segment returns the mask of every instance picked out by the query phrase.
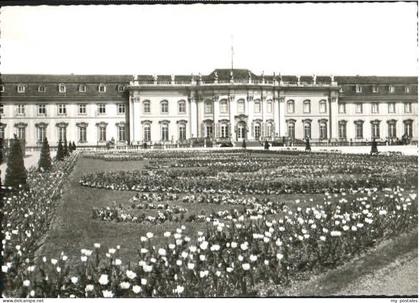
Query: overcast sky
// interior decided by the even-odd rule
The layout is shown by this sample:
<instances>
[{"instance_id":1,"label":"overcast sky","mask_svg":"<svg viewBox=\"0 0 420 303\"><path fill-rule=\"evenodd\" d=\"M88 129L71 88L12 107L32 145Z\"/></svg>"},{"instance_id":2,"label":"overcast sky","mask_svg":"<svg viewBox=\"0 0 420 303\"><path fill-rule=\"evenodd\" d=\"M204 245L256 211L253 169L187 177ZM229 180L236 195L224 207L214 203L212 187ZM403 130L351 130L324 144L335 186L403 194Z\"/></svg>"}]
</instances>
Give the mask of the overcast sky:
<instances>
[{"instance_id":1,"label":"overcast sky","mask_svg":"<svg viewBox=\"0 0 420 303\"><path fill-rule=\"evenodd\" d=\"M137 5L1 7L0 68L1 73L155 74L185 74L198 73L207 74L216 68L231 68L231 36L233 36L234 68L248 68L258 75L263 71L267 74L277 73L310 75L315 74L334 75L417 75L417 3L379 3L304 4L177 5L163 5L141 6Z\"/></svg>"}]
</instances>

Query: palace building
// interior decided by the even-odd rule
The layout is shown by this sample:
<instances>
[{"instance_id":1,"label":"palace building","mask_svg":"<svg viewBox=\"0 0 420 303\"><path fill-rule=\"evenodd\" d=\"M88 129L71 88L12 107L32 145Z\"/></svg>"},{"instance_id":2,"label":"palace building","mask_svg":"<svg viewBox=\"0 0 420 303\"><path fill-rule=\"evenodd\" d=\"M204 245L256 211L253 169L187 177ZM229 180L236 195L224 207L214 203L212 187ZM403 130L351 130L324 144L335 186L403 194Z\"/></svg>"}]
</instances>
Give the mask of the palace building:
<instances>
[{"instance_id":1,"label":"palace building","mask_svg":"<svg viewBox=\"0 0 420 303\"><path fill-rule=\"evenodd\" d=\"M0 138L11 139L15 133L29 147L39 146L45 136L53 147L60 140L74 141L79 146L100 146L111 140L120 145L165 144L186 145L193 139L211 141L212 143L274 141L285 143L298 142L308 137L314 143L354 144L373 140L393 142L404 137L412 142L417 142L417 116L418 92L417 77L334 76L257 75L246 69L217 69L208 75L51 75L1 74Z\"/></svg>"}]
</instances>

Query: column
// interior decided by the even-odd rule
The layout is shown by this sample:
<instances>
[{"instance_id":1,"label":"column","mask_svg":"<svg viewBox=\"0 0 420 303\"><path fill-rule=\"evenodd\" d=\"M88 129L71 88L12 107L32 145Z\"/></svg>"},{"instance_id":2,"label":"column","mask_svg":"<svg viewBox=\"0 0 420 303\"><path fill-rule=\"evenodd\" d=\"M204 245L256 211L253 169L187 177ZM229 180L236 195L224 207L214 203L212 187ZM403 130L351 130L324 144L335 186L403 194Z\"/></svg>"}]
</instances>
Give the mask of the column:
<instances>
[{"instance_id":1,"label":"column","mask_svg":"<svg viewBox=\"0 0 420 303\"><path fill-rule=\"evenodd\" d=\"M197 101L195 97L193 96L189 98L190 106L190 114L191 112L190 121L191 121L190 125L191 129L190 128L191 136L192 137L196 137L198 136L197 129Z\"/></svg>"},{"instance_id":2,"label":"column","mask_svg":"<svg viewBox=\"0 0 420 303\"><path fill-rule=\"evenodd\" d=\"M135 98L133 101L133 114L130 124L133 125L133 136L132 140L134 141L134 144L138 144L137 141L140 141L141 134L140 125L140 98Z\"/></svg>"},{"instance_id":3,"label":"column","mask_svg":"<svg viewBox=\"0 0 420 303\"><path fill-rule=\"evenodd\" d=\"M248 135L248 140L254 140L255 137L251 134L253 134L253 130L250 128L252 128L254 116L253 117L254 111L254 107L253 96L249 94L248 93L247 100L247 104L248 122L248 126L249 130Z\"/></svg>"},{"instance_id":4,"label":"column","mask_svg":"<svg viewBox=\"0 0 420 303\"><path fill-rule=\"evenodd\" d=\"M130 94L129 103L129 113L128 117L129 117L128 121L129 129L129 141L131 144L134 140L134 100L135 98L133 93Z\"/></svg>"},{"instance_id":5,"label":"column","mask_svg":"<svg viewBox=\"0 0 420 303\"><path fill-rule=\"evenodd\" d=\"M283 95L279 92L279 128L278 132L280 137L286 137L287 135L287 126L285 116L286 104L285 100L285 96Z\"/></svg>"},{"instance_id":6,"label":"column","mask_svg":"<svg viewBox=\"0 0 420 303\"><path fill-rule=\"evenodd\" d=\"M265 97L263 90L261 93L261 113L262 117L261 130L261 136L260 140L266 136L266 124L265 117L266 95Z\"/></svg>"},{"instance_id":7,"label":"column","mask_svg":"<svg viewBox=\"0 0 420 303\"><path fill-rule=\"evenodd\" d=\"M235 140L236 139L235 126L234 114L236 109L235 104L235 96L233 95L229 95L229 110L230 130L231 140Z\"/></svg>"},{"instance_id":8,"label":"column","mask_svg":"<svg viewBox=\"0 0 420 303\"><path fill-rule=\"evenodd\" d=\"M280 135L280 131L279 118L280 120L279 114L280 116L279 109L279 99L278 94L276 91L273 99L273 103L274 125L274 136L276 137Z\"/></svg>"},{"instance_id":9,"label":"column","mask_svg":"<svg viewBox=\"0 0 420 303\"><path fill-rule=\"evenodd\" d=\"M334 140L338 138L338 118L337 120L338 112L338 93L335 91L331 91L329 99L328 97L329 109L328 107L329 113L329 119L328 138L330 139L334 139Z\"/></svg>"},{"instance_id":10,"label":"column","mask_svg":"<svg viewBox=\"0 0 420 303\"><path fill-rule=\"evenodd\" d=\"M217 126L219 122L219 111L220 113L219 106L219 96L213 96L213 123L214 121L213 138L216 139L217 139L216 134L217 136Z\"/></svg>"}]
</instances>

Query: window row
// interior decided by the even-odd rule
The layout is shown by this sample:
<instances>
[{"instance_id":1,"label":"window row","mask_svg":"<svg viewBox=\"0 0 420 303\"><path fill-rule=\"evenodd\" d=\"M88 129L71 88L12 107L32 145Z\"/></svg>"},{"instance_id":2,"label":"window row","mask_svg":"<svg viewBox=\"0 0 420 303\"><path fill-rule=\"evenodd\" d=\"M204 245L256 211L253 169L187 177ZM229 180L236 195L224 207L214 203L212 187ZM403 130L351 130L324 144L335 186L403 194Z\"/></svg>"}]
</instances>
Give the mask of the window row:
<instances>
[{"instance_id":1,"label":"window row","mask_svg":"<svg viewBox=\"0 0 420 303\"><path fill-rule=\"evenodd\" d=\"M396 120L390 120L386 122L387 124L387 138L397 138L397 133ZM355 139L364 139L364 121L360 120L354 122L355 132ZM376 120L371 122L371 139L377 139L381 138L380 127L380 121ZM404 120L404 134L402 134L411 138L413 135L413 120ZM347 139L347 121L339 121L339 135L338 133L340 139Z\"/></svg>"},{"instance_id":2,"label":"window row","mask_svg":"<svg viewBox=\"0 0 420 303\"><path fill-rule=\"evenodd\" d=\"M160 103L160 113L167 114L169 113L169 102L166 100L162 100ZM187 110L186 107L186 101L184 100L179 100L178 103L178 113L180 113L185 114ZM144 100L143 103L143 113L151 113L151 101L149 100Z\"/></svg>"},{"instance_id":3,"label":"window row","mask_svg":"<svg viewBox=\"0 0 420 303\"><path fill-rule=\"evenodd\" d=\"M36 115L47 115L47 104L36 104ZM68 110L67 104L57 104L57 115L62 116L67 114L67 108ZM24 104L18 104L15 108L15 114L18 116L24 116L26 108ZM96 104L97 108L96 114L106 114L107 104L103 103L98 103L100 104ZM78 115L87 115L87 104L77 104L78 108ZM126 114L126 104L116 104L117 110L117 114ZM4 108L3 104L0 104L0 114L4 114Z\"/></svg>"},{"instance_id":4,"label":"window row","mask_svg":"<svg viewBox=\"0 0 420 303\"><path fill-rule=\"evenodd\" d=\"M354 106L354 112L358 114L360 114L364 112L364 108L369 105L369 104L359 103L355 103ZM379 108L379 104L380 103L376 102L374 103L370 103L370 109L370 113L375 114L381 113L380 112ZM412 103L410 102L405 102L404 105L404 113L412 113ZM395 102L392 102L388 103L388 113L396 113L396 104ZM338 109L340 114L341 113L346 113L347 111L347 104L343 103L340 103Z\"/></svg>"},{"instance_id":5,"label":"window row","mask_svg":"<svg viewBox=\"0 0 420 303\"><path fill-rule=\"evenodd\" d=\"M324 140L328 138L327 126L328 128L327 121L321 121L317 124L319 124L319 139ZM303 122L303 129L304 139L308 138L311 139L312 137L312 122L308 120ZM291 140L296 138L295 127L295 121L289 121L288 124L288 136Z\"/></svg>"},{"instance_id":6,"label":"window row","mask_svg":"<svg viewBox=\"0 0 420 303\"><path fill-rule=\"evenodd\" d=\"M29 85L22 84L18 84L16 87L16 91L19 93L25 93L26 89ZM59 93L66 93L67 89L66 85L62 83L61 83L57 85L57 89ZM101 93L105 93L107 90L107 85L100 83L97 87L97 91ZM87 85L85 84L79 84L77 88L77 91L83 93L87 92ZM37 89L38 92L43 93L47 92L47 86L45 85L39 85ZM119 92L124 92L125 88L125 86L126 85L120 84L116 86L116 90ZM0 88L0 92L4 92L5 90L5 86L1 84Z\"/></svg>"},{"instance_id":7,"label":"window row","mask_svg":"<svg viewBox=\"0 0 420 303\"><path fill-rule=\"evenodd\" d=\"M293 100L288 100L287 103L287 113L292 114L290 113L295 113L295 101ZM311 100L304 100L303 103L303 113L311 113ZM325 100L320 100L319 103L319 113L327 113L327 101Z\"/></svg>"},{"instance_id":8,"label":"window row","mask_svg":"<svg viewBox=\"0 0 420 303\"><path fill-rule=\"evenodd\" d=\"M372 93L378 93L379 91L379 86L377 85L368 86L364 86L357 84L354 87L356 93L362 93L364 89L368 90L370 88ZM387 87L387 91L390 93L395 93L395 86L391 85L388 85ZM404 89L405 93L410 93L410 88L409 86L405 86Z\"/></svg>"}]
</instances>

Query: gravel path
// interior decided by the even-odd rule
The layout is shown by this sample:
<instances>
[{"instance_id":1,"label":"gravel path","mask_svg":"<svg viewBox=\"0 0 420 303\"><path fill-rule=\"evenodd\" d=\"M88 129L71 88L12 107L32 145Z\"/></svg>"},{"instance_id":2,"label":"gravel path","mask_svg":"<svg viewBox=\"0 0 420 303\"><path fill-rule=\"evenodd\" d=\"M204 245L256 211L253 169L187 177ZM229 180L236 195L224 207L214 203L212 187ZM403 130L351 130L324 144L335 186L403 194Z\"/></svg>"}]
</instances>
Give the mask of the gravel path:
<instances>
[{"instance_id":1,"label":"gravel path","mask_svg":"<svg viewBox=\"0 0 420 303\"><path fill-rule=\"evenodd\" d=\"M414 250L400 257L386 267L380 269L371 274L365 275L353 282L336 295L354 295L358 296L367 295L384 295L388 296L397 295L418 295L418 254L417 250Z\"/></svg>"}]
</instances>

